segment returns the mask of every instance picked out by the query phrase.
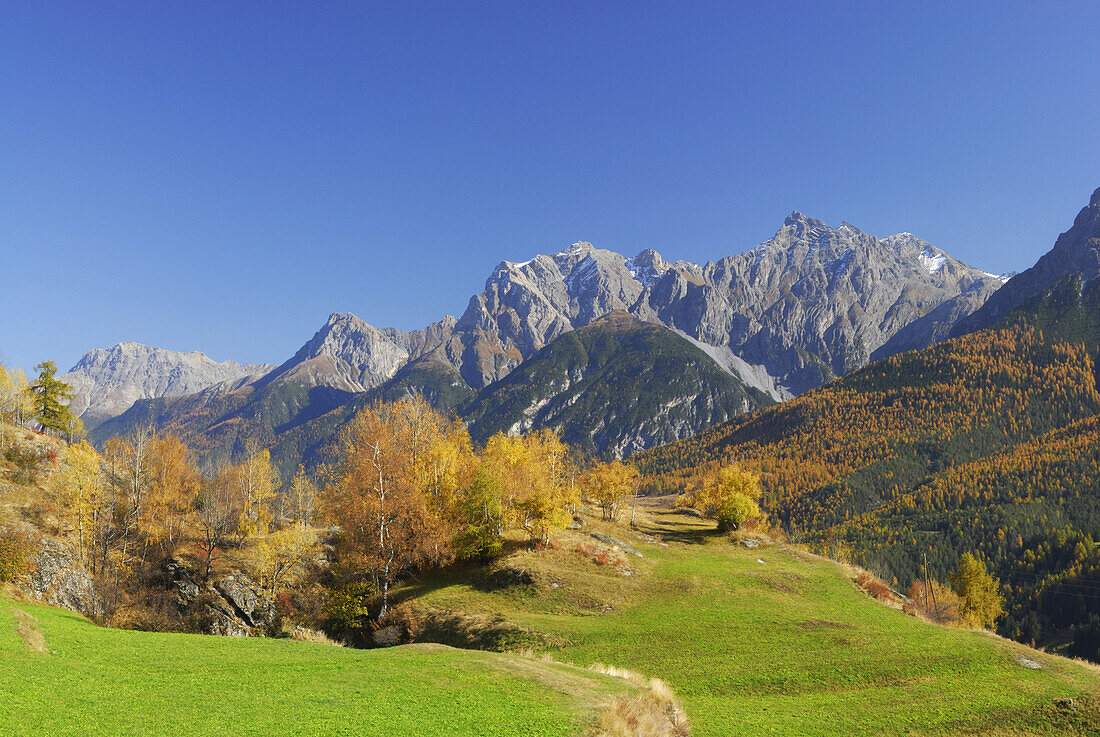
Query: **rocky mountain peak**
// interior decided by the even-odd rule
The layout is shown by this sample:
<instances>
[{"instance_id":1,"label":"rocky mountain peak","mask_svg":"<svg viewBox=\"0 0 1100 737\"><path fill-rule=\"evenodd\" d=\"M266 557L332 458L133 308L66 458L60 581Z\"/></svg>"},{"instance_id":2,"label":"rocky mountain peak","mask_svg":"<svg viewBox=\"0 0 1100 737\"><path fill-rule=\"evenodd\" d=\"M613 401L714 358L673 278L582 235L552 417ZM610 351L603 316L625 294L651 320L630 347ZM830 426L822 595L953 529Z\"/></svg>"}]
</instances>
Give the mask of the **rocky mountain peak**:
<instances>
[{"instance_id":1,"label":"rocky mountain peak","mask_svg":"<svg viewBox=\"0 0 1100 737\"><path fill-rule=\"evenodd\" d=\"M633 277L645 288L649 288L667 271L671 268L661 257L659 253L651 249L645 249L633 258L626 260L625 265Z\"/></svg>"},{"instance_id":2,"label":"rocky mountain peak","mask_svg":"<svg viewBox=\"0 0 1100 737\"><path fill-rule=\"evenodd\" d=\"M1090 206L1100 206L1100 188L1097 188L1093 193L1090 200Z\"/></svg>"},{"instance_id":3,"label":"rocky mountain peak","mask_svg":"<svg viewBox=\"0 0 1100 737\"><path fill-rule=\"evenodd\" d=\"M592 243L585 241L578 241L571 244L568 248L564 249L556 254L560 256L574 256L586 254L592 251L597 250Z\"/></svg>"},{"instance_id":4,"label":"rocky mountain peak","mask_svg":"<svg viewBox=\"0 0 1100 737\"><path fill-rule=\"evenodd\" d=\"M382 383L393 375L409 359L409 352L397 342L396 337L376 328L353 314L334 312L312 338L290 359L265 378L265 384L280 378L293 378L311 386L322 385L353 392L365 391Z\"/></svg>"},{"instance_id":5,"label":"rocky mountain peak","mask_svg":"<svg viewBox=\"0 0 1100 737\"><path fill-rule=\"evenodd\" d=\"M94 349L85 354L61 379L73 386L74 394L71 406L89 427L123 412L139 399L179 396L201 391L215 384L248 376L261 376L273 368L268 364L242 364L232 361L216 362L200 351L183 352L153 347L131 341L126 341L105 349Z\"/></svg>"}]
</instances>

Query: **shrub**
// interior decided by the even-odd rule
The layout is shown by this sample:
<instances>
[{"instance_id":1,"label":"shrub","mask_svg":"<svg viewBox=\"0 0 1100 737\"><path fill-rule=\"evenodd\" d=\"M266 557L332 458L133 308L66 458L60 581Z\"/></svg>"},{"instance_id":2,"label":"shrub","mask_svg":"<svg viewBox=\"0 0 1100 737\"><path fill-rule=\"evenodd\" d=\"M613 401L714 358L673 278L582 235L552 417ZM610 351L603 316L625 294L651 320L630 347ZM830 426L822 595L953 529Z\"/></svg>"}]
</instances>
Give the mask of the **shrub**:
<instances>
[{"instance_id":1,"label":"shrub","mask_svg":"<svg viewBox=\"0 0 1100 737\"><path fill-rule=\"evenodd\" d=\"M907 595L911 602L904 607L904 611L911 614L922 616L931 621L946 625L957 626L961 625L963 620L960 610L961 599L952 589L937 581L932 581L927 587L923 581L916 581L908 588Z\"/></svg>"},{"instance_id":2,"label":"shrub","mask_svg":"<svg viewBox=\"0 0 1100 737\"><path fill-rule=\"evenodd\" d=\"M858 575L856 580L859 587L866 593L873 598L880 601L894 601L896 597L894 593L885 582L866 571L862 571Z\"/></svg>"},{"instance_id":3,"label":"shrub","mask_svg":"<svg viewBox=\"0 0 1100 737\"><path fill-rule=\"evenodd\" d=\"M15 444L4 452L4 458L15 467L10 477L16 484L27 485L34 483L37 479L40 454L33 448L24 449Z\"/></svg>"},{"instance_id":4,"label":"shrub","mask_svg":"<svg viewBox=\"0 0 1100 737\"><path fill-rule=\"evenodd\" d=\"M691 495L691 503L706 516L716 520L718 524L718 531L723 533L739 529L743 525L760 517L761 513L757 501L761 495L761 488L758 476L742 469L735 464L731 464L696 478L694 489ZM682 501L677 500L678 507Z\"/></svg>"},{"instance_id":5,"label":"shrub","mask_svg":"<svg viewBox=\"0 0 1100 737\"><path fill-rule=\"evenodd\" d=\"M12 581L30 570L36 550L35 542L27 533L11 528L0 528L0 581Z\"/></svg>"}]
</instances>

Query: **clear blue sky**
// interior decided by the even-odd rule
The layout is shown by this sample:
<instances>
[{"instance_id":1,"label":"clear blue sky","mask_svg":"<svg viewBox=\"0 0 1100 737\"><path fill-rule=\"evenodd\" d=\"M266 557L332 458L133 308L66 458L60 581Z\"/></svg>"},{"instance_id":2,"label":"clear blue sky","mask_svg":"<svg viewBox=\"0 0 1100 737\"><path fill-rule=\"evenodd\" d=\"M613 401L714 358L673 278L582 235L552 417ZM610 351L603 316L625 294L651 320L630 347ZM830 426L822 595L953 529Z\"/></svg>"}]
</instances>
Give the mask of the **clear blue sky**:
<instances>
[{"instance_id":1,"label":"clear blue sky","mask_svg":"<svg viewBox=\"0 0 1100 737\"><path fill-rule=\"evenodd\" d=\"M417 328L448 313L459 314L500 259L523 260L581 239L630 254L652 247L671 259L714 260L766 240L793 208L835 224L846 220L874 234L912 231L973 265L996 272L1025 268L1049 248L1100 182L1100 12L1094 2L651 3L647 2L352 3L65 3L0 1L0 254L2 258L0 349L19 366L52 357L65 370L86 350L128 340L247 361L282 362L334 311L352 311L375 325Z\"/></svg>"}]
</instances>

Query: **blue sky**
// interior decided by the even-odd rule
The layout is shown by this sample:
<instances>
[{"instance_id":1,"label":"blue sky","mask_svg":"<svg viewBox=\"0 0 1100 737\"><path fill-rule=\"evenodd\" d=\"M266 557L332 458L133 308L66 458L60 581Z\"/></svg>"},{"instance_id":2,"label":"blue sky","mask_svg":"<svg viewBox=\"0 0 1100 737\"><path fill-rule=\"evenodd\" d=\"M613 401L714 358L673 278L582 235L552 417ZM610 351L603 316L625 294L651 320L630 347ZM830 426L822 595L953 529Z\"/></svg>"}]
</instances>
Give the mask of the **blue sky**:
<instances>
[{"instance_id":1,"label":"blue sky","mask_svg":"<svg viewBox=\"0 0 1100 737\"><path fill-rule=\"evenodd\" d=\"M1053 243L1100 182L1100 48L1094 39L1100 16L1095 3L738 3L558 2L438 3L20 3L0 0L0 249L3 260L0 347L9 361L27 367L51 357L65 370L87 349L129 340L245 361L281 362L335 311L352 311L373 324L411 329L462 310L496 263L556 251L579 239L630 254L652 247L668 258L704 262L744 250L769 237L794 208L836 225L846 220L874 234L912 231L973 265L996 272L1026 268Z\"/></svg>"}]
</instances>

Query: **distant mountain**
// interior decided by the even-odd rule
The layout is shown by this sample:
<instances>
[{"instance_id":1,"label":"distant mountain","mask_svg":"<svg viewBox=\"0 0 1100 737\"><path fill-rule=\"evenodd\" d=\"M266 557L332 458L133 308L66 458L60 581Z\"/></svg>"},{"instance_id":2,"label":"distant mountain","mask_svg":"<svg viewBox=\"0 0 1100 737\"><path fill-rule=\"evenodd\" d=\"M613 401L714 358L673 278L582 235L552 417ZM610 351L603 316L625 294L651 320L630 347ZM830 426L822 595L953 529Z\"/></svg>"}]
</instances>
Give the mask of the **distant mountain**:
<instances>
[{"instance_id":1,"label":"distant mountain","mask_svg":"<svg viewBox=\"0 0 1100 737\"><path fill-rule=\"evenodd\" d=\"M707 345L725 348L750 365L761 366L786 392L796 394L866 364L872 353L907 325L960 295L969 295L953 309L953 318L971 312L1001 285L1001 279L961 263L939 249L907 233L878 239L847 223L836 229L795 211L773 237L750 251L701 266L682 261L670 264L650 249L630 258L580 242L553 256L538 256L524 263L501 262L490 277L483 293L474 297L454 328L464 348L457 369L475 389L503 377L527 357L558 336L613 310L625 310L645 321L667 325ZM918 335L908 342L920 345Z\"/></svg>"},{"instance_id":2,"label":"distant mountain","mask_svg":"<svg viewBox=\"0 0 1100 737\"><path fill-rule=\"evenodd\" d=\"M515 382L494 388L494 400L474 400L559 338L617 311L672 330L657 341L691 357L693 381L705 376L721 377L710 407L683 409L684 415L653 425L588 439L594 449L626 453L671 439L766 400L783 400L860 366L902 328L953 301L952 318L968 313L1001 284L997 278L965 265L909 233L877 239L848 224L835 229L794 212L772 239L745 253L701 266L684 261L670 263L650 249L631 258L581 242L553 255L540 255L521 263L501 261L459 319L448 317L418 332L376 328L353 315L335 313L293 357L259 378L212 386L190 397L142 400L93 434L98 441L151 421L180 433L212 463L227 461L251 439L278 449L287 468L317 453L344 413L367 402L418 390L445 408L478 413L478 428L492 425L488 408L516 404ZM576 418L580 435L596 427L572 414L544 409L540 417L566 431L565 419ZM544 358L524 376L540 381L553 375ZM598 385L608 367L594 365L584 377ZM908 339L918 346L939 336L932 331ZM556 408L542 388L530 394ZM651 396L663 396L664 388L653 388ZM731 400L734 383L742 394ZM569 392L582 385L571 379Z\"/></svg>"},{"instance_id":3,"label":"distant mountain","mask_svg":"<svg viewBox=\"0 0 1100 737\"><path fill-rule=\"evenodd\" d=\"M590 454L622 456L685 437L743 412L775 403L766 393L745 384L733 371L720 365L693 343L664 326L642 322L619 309L556 339L502 379L484 388L472 401L459 408L460 415L468 421L472 437L482 443L498 431L513 434L548 428L557 429L568 443Z\"/></svg>"},{"instance_id":4,"label":"distant mountain","mask_svg":"<svg viewBox=\"0 0 1100 737\"><path fill-rule=\"evenodd\" d=\"M1031 268L1015 276L980 308L970 316L959 321L951 333L957 336L996 325L1013 310L1029 299L1049 289L1066 276L1076 275L1086 283L1100 276L1100 188L1093 193L1089 204L1079 212L1071 229L1060 235L1052 249L1038 260Z\"/></svg>"},{"instance_id":5,"label":"distant mountain","mask_svg":"<svg viewBox=\"0 0 1100 737\"><path fill-rule=\"evenodd\" d=\"M215 362L199 351L181 352L147 346L133 342L124 342L107 349L95 349L85 354L69 372L58 377L73 387L74 395L71 404L75 413L90 427L125 411L138 399L178 396L195 393L222 381L261 376L274 368L266 364L240 364L234 361Z\"/></svg>"}]
</instances>

